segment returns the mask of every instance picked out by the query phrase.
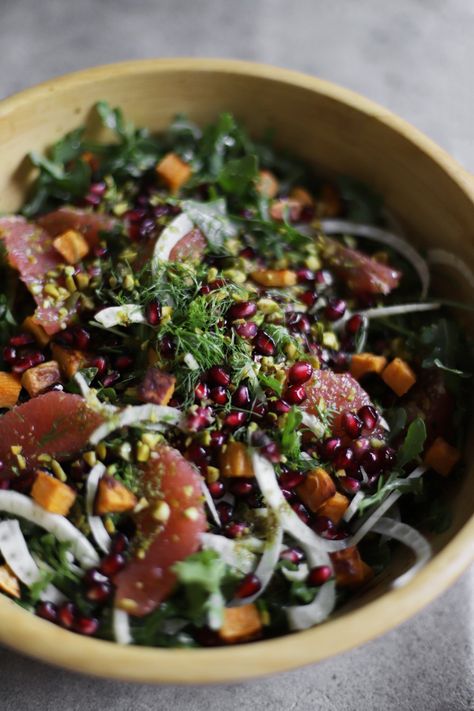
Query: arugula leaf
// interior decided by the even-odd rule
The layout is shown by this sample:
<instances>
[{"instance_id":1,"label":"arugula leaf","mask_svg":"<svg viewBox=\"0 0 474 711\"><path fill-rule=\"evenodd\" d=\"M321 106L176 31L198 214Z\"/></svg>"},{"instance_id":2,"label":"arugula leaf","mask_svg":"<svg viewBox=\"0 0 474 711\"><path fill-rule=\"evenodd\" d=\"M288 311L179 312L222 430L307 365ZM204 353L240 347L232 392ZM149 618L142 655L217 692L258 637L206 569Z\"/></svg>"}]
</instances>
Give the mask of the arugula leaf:
<instances>
[{"instance_id":1,"label":"arugula leaf","mask_svg":"<svg viewBox=\"0 0 474 711\"><path fill-rule=\"evenodd\" d=\"M35 152L30 153L31 163L41 171L35 183L29 200L24 206L21 213L28 217L33 217L37 212L45 210L59 203L70 202L77 198L82 197L88 190L91 178L91 169L89 165L79 158L74 159L71 166L65 159L71 154L72 148L71 144L66 145L63 140L61 147L52 149L52 155L60 156L61 160L49 159Z\"/></svg>"},{"instance_id":2,"label":"arugula leaf","mask_svg":"<svg viewBox=\"0 0 474 711\"><path fill-rule=\"evenodd\" d=\"M454 368L449 367L445 365L441 362L439 358L435 358L433 361L433 365L442 370L453 375L459 376L459 377L468 379L472 377L472 373L468 373L464 371Z\"/></svg>"},{"instance_id":3,"label":"arugula leaf","mask_svg":"<svg viewBox=\"0 0 474 711\"><path fill-rule=\"evenodd\" d=\"M211 550L207 550L196 553L177 563L173 567L179 582L184 587L188 604L187 612L190 620L197 624L202 624L212 620L211 626L216 630L222 624L224 607L225 603L221 588L228 574L227 566L217 553Z\"/></svg>"},{"instance_id":4,"label":"arugula leaf","mask_svg":"<svg viewBox=\"0 0 474 711\"><path fill-rule=\"evenodd\" d=\"M399 407L389 409L384 412L385 419L386 419L389 426L389 440L393 441L401 434L405 428L407 420L407 411L403 408Z\"/></svg>"},{"instance_id":5,"label":"arugula leaf","mask_svg":"<svg viewBox=\"0 0 474 711\"><path fill-rule=\"evenodd\" d=\"M422 477L412 479L404 478L400 478L399 473L395 471L390 473L387 477L381 477L378 482L377 491L372 495L364 497L360 502L357 509L359 514L375 505L379 504L385 499L387 495L393 491L399 491L403 493L413 493L418 495L423 492L424 482Z\"/></svg>"},{"instance_id":6,"label":"arugula leaf","mask_svg":"<svg viewBox=\"0 0 474 711\"><path fill-rule=\"evenodd\" d=\"M298 429L302 421L302 412L294 405L284 418L284 424L280 434L280 443L282 452L290 461L299 460L301 453L301 433Z\"/></svg>"},{"instance_id":7,"label":"arugula leaf","mask_svg":"<svg viewBox=\"0 0 474 711\"><path fill-rule=\"evenodd\" d=\"M258 173L258 162L255 155L248 155L241 158L228 161L221 170L217 178L217 181L221 188L226 192L232 193L241 198L250 188L254 186Z\"/></svg>"},{"instance_id":8,"label":"arugula leaf","mask_svg":"<svg viewBox=\"0 0 474 711\"><path fill-rule=\"evenodd\" d=\"M426 428L423 418L417 417L409 426L405 439L398 452L397 459L397 466L401 468L420 455L423 449L424 443L426 439Z\"/></svg>"}]
</instances>

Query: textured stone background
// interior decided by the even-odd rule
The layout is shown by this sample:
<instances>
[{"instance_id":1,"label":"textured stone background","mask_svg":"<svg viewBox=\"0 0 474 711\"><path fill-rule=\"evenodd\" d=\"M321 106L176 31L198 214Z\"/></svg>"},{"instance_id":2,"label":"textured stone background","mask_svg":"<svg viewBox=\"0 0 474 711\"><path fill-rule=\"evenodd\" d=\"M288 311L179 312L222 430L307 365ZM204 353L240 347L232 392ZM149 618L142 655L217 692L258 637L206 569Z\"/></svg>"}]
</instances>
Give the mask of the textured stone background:
<instances>
[{"instance_id":1,"label":"textured stone background","mask_svg":"<svg viewBox=\"0 0 474 711\"><path fill-rule=\"evenodd\" d=\"M55 75L97 64L133 58L160 56L221 56L258 60L305 71L350 87L389 107L432 137L469 169L474 171L474 100L473 79L474 47L474 0L252 0L75 0L0 0L0 97ZM147 687L96 680L62 672L0 649L0 708L4 711L125 711L218 709L222 711L310 711L458 711L474 708L472 597L474 578L472 569L446 594L417 617L380 639L318 666L251 683L210 688Z\"/></svg>"}]
</instances>

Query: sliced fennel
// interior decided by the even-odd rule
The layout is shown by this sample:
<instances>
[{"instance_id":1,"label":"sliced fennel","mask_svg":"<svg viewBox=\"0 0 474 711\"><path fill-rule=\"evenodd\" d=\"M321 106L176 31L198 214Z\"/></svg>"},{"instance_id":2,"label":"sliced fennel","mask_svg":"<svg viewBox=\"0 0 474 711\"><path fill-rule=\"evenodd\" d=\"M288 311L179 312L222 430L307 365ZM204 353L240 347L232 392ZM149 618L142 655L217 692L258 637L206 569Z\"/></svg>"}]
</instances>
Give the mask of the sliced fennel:
<instances>
[{"instance_id":1,"label":"sliced fennel","mask_svg":"<svg viewBox=\"0 0 474 711\"><path fill-rule=\"evenodd\" d=\"M111 539L106 529L101 517L94 514L94 504L100 480L105 472L105 466L99 462L93 467L88 475L86 483L86 510L88 521L92 535L99 548L106 554L110 552L111 543Z\"/></svg>"}]
</instances>

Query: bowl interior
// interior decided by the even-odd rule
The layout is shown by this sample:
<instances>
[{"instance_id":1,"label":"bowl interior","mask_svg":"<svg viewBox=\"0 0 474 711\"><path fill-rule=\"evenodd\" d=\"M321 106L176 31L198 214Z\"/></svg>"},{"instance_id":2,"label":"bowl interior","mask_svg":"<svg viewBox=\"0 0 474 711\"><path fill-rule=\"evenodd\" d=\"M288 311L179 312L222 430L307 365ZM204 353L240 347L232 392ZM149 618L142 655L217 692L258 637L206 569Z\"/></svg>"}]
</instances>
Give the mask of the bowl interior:
<instances>
[{"instance_id":1,"label":"bowl interior","mask_svg":"<svg viewBox=\"0 0 474 711\"><path fill-rule=\"evenodd\" d=\"M398 217L418 248L442 247L454 253L474 269L473 242L474 193L462 182L462 170L424 137L380 107L326 83L290 72L236 62L181 60L136 62L82 72L28 91L0 104L0 144L3 148L0 169L0 212L13 211L20 206L33 174L25 157L30 150L42 151L63 134L85 122L95 131L90 107L101 98L122 109L136 123L157 131L166 127L176 112L183 112L202 125L224 110L232 112L256 135L272 127L278 145L313 165L318 172L347 174L366 182L384 196L388 208ZM402 549L391 571L351 604L351 611L359 607L358 616L344 607L335 620L309 632L279 640L218 651L229 663L202 671L215 652L207 650L190 653L135 650L112 650L112 645L82 639L62 658L25 638L34 627L41 636L64 642L72 636L18 610L5 600L0 599L0 621L14 618L25 634L15 638L9 621L0 633L3 641L50 660L87 671L150 681L210 681L256 675L319 659L356 644L392 626L440 592L462 568L471 554L465 551L467 533L457 538L457 534L473 514L474 459L471 445L466 457L466 472L450 484L449 497L454 517L452 528L432 540L435 551L445 550L405 589L380 596L389 589L390 581L409 564ZM453 274L445 273L438 287L452 299L473 302L467 285ZM106 661L120 653L128 654L126 666L118 670ZM449 542L450 575L443 580L440 572L447 559ZM186 658L188 666L172 672L179 654ZM150 662L174 658L173 665ZM398 603L397 614L386 610ZM289 649L299 647L299 652L290 656ZM366 604L376 599L376 608Z\"/></svg>"}]
</instances>

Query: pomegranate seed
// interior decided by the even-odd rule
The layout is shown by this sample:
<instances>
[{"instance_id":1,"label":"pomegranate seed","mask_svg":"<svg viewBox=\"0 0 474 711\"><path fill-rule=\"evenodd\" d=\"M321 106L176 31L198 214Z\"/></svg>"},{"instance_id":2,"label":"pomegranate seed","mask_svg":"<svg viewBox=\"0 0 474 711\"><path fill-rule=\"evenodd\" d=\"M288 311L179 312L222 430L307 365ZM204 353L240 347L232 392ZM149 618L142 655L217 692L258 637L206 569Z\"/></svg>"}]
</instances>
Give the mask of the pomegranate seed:
<instances>
[{"instance_id":1,"label":"pomegranate seed","mask_svg":"<svg viewBox=\"0 0 474 711\"><path fill-rule=\"evenodd\" d=\"M330 538L335 531L335 526L333 522L328 517L320 515L315 518L312 523L312 529L319 535L326 538Z\"/></svg>"},{"instance_id":2,"label":"pomegranate seed","mask_svg":"<svg viewBox=\"0 0 474 711\"><path fill-rule=\"evenodd\" d=\"M340 438L328 438L323 441L321 447L321 456L325 459L331 461L335 455L336 450L341 446L341 442Z\"/></svg>"},{"instance_id":3,"label":"pomegranate seed","mask_svg":"<svg viewBox=\"0 0 474 711\"><path fill-rule=\"evenodd\" d=\"M292 385L286 389L285 394L285 398L289 404L294 405L298 405L302 403L306 399L307 395L306 391L303 385Z\"/></svg>"},{"instance_id":4,"label":"pomegranate seed","mask_svg":"<svg viewBox=\"0 0 474 711\"><path fill-rule=\"evenodd\" d=\"M34 338L31 334L27 333L21 333L14 336L9 339L9 345L13 347L21 347L34 344L35 342Z\"/></svg>"},{"instance_id":5,"label":"pomegranate seed","mask_svg":"<svg viewBox=\"0 0 474 711\"><path fill-rule=\"evenodd\" d=\"M218 386L210 389L210 397L216 404L223 405L227 404L228 395L228 391L222 386Z\"/></svg>"},{"instance_id":6,"label":"pomegranate seed","mask_svg":"<svg viewBox=\"0 0 474 711\"><path fill-rule=\"evenodd\" d=\"M287 501L294 501L296 498L294 491L290 490L291 489L282 488L281 491L282 494Z\"/></svg>"},{"instance_id":7,"label":"pomegranate seed","mask_svg":"<svg viewBox=\"0 0 474 711\"><path fill-rule=\"evenodd\" d=\"M18 374L23 373L30 368L40 364L45 361L45 357L40 351L35 351L29 355L18 358L13 364L12 367L13 372L18 373Z\"/></svg>"},{"instance_id":8,"label":"pomegranate seed","mask_svg":"<svg viewBox=\"0 0 474 711\"><path fill-rule=\"evenodd\" d=\"M160 346L160 351L161 355L166 358L172 358L175 352L175 344L170 336L165 336L161 339Z\"/></svg>"},{"instance_id":9,"label":"pomegranate seed","mask_svg":"<svg viewBox=\"0 0 474 711\"><path fill-rule=\"evenodd\" d=\"M291 366L288 372L288 382L291 384L302 384L310 380L313 374L313 369L312 365L308 362L304 361L300 361Z\"/></svg>"},{"instance_id":10,"label":"pomegranate seed","mask_svg":"<svg viewBox=\"0 0 474 711\"><path fill-rule=\"evenodd\" d=\"M247 415L245 412L237 411L233 411L225 417L223 422L224 426L234 429L243 425L247 419Z\"/></svg>"},{"instance_id":11,"label":"pomegranate seed","mask_svg":"<svg viewBox=\"0 0 474 711\"><path fill-rule=\"evenodd\" d=\"M246 576L240 583L234 593L237 598L241 599L249 597L253 595L258 592L261 588L261 583L259 579L256 575L251 573Z\"/></svg>"},{"instance_id":12,"label":"pomegranate seed","mask_svg":"<svg viewBox=\"0 0 474 711\"><path fill-rule=\"evenodd\" d=\"M258 402L255 402L252 408L252 414L260 418L265 416L267 414L268 410L266 404L260 401L256 401Z\"/></svg>"},{"instance_id":13,"label":"pomegranate seed","mask_svg":"<svg viewBox=\"0 0 474 711\"><path fill-rule=\"evenodd\" d=\"M247 525L242 522L232 522L232 521L224 526L224 532L227 537L234 539L242 538L248 531Z\"/></svg>"},{"instance_id":14,"label":"pomegranate seed","mask_svg":"<svg viewBox=\"0 0 474 711\"><path fill-rule=\"evenodd\" d=\"M248 301L242 302L237 302L232 305L229 309L228 314L229 318L233 320L238 319L245 319L250 318L256 314L257 308L256 304L252 302Z\"/></svg>"},{"instance_id":15,"label":"pomegranate seed","mask_svg":"<svg viewBox=\"0 0 474 711\"><path fill-rule=\"evenodd\" d=\"M312 568L309 572L307 580L308 584L315 587L320 586L327 582L332 576L332 569L328 566L323 565Z\"/></svg>"},{"instance_id":16,"label":"pomegranate seed","mask_svg":"<svg viewBox=\"0 0 474 711\"><path fill-rule=\"evenodd\" d=\"M358 332L362 325L363 321L363 317L359 314L355 314L348 319L345 325L345 329L346 333L350 335L354 335Z\"/></svg>"},{"instance_id":17,"label":"pomegranate seed","mask_svg":"<svg viewBox=\"0 0 474 711\"><path fill-rule=\"evenodd\" d=\"M291 489L295 488L304 482L306 476L300 472L290 471L284 473L280 475L279 480L279 485L284 488Z\"/></svg>"},{"instance_id":18,"label":"pomegranate seed","mask_svg":"<svg viewBox=\"0 0 474 711\"><path fill-rule=\"evenodd\" d=\"M89 588L86 593L86 597L91 601L100 603L108 600L111 596L113 592L113 586L108 582L103 582L94 585Z\"/></svg>"},{"instance_id":19,"label":"pomegranate seed","mask_svg":"<svg viewBox=\"0 0 474 711\"><path fill-rule=\"evenodd\" d=\"M213 499L221 499L225 492L225 487L222 481L216 481L208 484L208 489Z\"/></svg>"},{"instance_id":20,"label":"pomegranate seed","mask_svg":"<svg viewBox=\"0 0 474 711\"><path fill-rule=\"evenodd\" d=\"M212 413L209 407L197 407L195 412L188 414L186 422L188 430L192 432L196 432L208 426L212 421Z\"/></svg>"},{"instance_id":21,"label":"pomegranate seed","mask_svg":"<svg viewBox=\"0 0 474 711\"><path fill-rule=\"evenodd\" d=\"M272 403L271 402L272 410L279 415L281 415L285 414L290 411L291 407L287 402L282 399L278 399Z\"/></svg>"},{"instance_id":22,"label":"pomegranate seed","mask_svg":"<svg viewBox=\"0 0 474 711\"><path fill-rule=\"evenodd\" d=\"M81 350L87 350L91 339L89 332L83 328L79 327L73 330L74 343L75 347Z\"/></svg>"},{"instance_id":23,"label":"pomegranate seed","mask_svg":"<svg viewBox=\"0 0 474 711\"><path fill-rule=\"evenodd\" d=\"M50 622L55 623L58 621L58 610L57 605L49 601L40 602L37 606L36 611L37 616Z\"/></svg>"},{"instance_id":24,"label":"pomegranate seed","mask_svg":"<svg viewBox=\"0 0 474 711\"><path fill-rule=\"evenodd\" d=\"M245 323L234 326L235 332L236 330L237 335L244 339L248 340L252 340L257 335L258 327L254 322L250 321Z\"/></svg>"},{"instance_id":25,"label":"pomegranate seed","mask_svg":"<svg viewBox=\"0 0 474 711\"><path fill-rule=\"evenodd\" d=\"M220 431L214 430L210 435L211 440L209 446L214 449L220 449L223 445L226 439L226 435Z\"/></svg>"},{"instance_id":26,"label":"pomegranate seed","mask_svg":"<svg viewBox=\"0 0 474 711\"><path fill-rule=\"evenodd\" d=\"M100 584L109 582L107 576L102 573L98 568L92 568L87 570L83 578L85 586L89 587Z\"/></svg>"},{"instance_id":27,"label":"pomegranate seed","mask_svg":"<svg viewBox=\"0 0 474 711\"><path fill-rule=\"evenodd\" d=\"M307 306L309 307L313 306L316 302L318 298L318 294L314 291L310 289L303 292L299 297L302 302Z\"/></svg>"},{"instance_id":28,"label":"pomegranate seed","mask_svg":"<svg viewBox=\"0 0 474 711\"><path fill-rule=\"evenodd\" d=\"M102 380L102 384L104 388L110 387L112 385L120 379L120 373L116 371L110 371Z\"/></svg>"},{"instance_id":29,"label":"pomegranate seed","mask_svg":"<svg viewBox=\"0 0 474 711\"><path fill-rule=\"evenodd\" d=\"M61 605L58 610L58 620L61 626L69 630L73 625L76 613L76 609L72 602L66 602Z\"/></svg>"},{"instance_id":30,"label":"pomegranate seed","mask_svg":"<svg viewBox=\"0 0 474 711\"><path fill-rule=\"evenodd\" d=\"M75 632L88 636L90 636L96 633L99 627L99 620L96 618L83 615L79 615L74 623L73 628Z\"/></svg>"},{"instance_id":31,"label":"pomegranate seed","mask_svg":"<svg viewBox=\"0 0 474 711\"><path fill-rule=\"evenodd\" d=\"M255 251L250 247L245 247L239 252L239 256L240 256L247 259L253 259L255 256ZM248 216L251 218L252 215Z\"/></svg>"},{"instance_id":32,"label":"pomegranate seed","mask_svg":"<svg viewBox=\"0 0 474 711\"><path fill-rule=\"evenodd\" d=\"M100 196L92 194L93 193L88 193L84 198L84 202L89 205L94 207L99 205L101 201L101 200Z\"/></svg>"},{"instance_id":33,"label":"pomegranate seed","mask_svg":"<svg viewBox=\"0 0 474 711\"><path fill-rule=\"evenodd\" d=\"M396 457L395 452L391 447L386 446L378 450L377 455L378 460L382 469L385 470L390 468L394 465Z\"/></svg>"},{"instance_id":34,"label":"pomegranate seed","mask_svg":"<svg viewBox=\"0 0 474 711\"><path fill-rule=\"evenodd\" d=\"M363 423L364 431L368 433L373 432L377 424L379 417L376 409L371 405L365 405L358 410L357 411L357 415Z\"/></svg>"},{"instance_id":35,"label":"pomegranate seed","mask_svg":"<svg viewBox=\"0 0 474 711\"><path fill-rule=\"evenodd\" d=\"M226 285L226 281L223 279L217 279L209 283L209 287L211 291L222 288Z\"/></svg>"},{"instance_id":36,"label":"pomegranate seed","mask_svg":"<svg viewBox=\"0 0 474 711\"><path fill-rule=\"evenodd\" d=\"M319 284L329 286L333 283L333 276L329 271L325 270L318 270L315 274L315 281Z\"/></svg>"},{"instance_id":37,"label":"pomegranate seed","mask_svg":"<svg viewBox=\"0 0 474 711\"><path fill-rule=\"evenodd\" d=\"M346 303L341 299L331 299L325 308L324 312L327 319L331 321L336 321L343 317L345 313L346 309Z\"/></svg>"},{"instance_id":38,"label":"pomegranate seed","mask_svg":"<svg viewBox=\"0 0 474 711\"><path fill-rule=\"evenodd\" d=\"M297 564L301 562L304 558L303 552L298 548L289 548L281 551L280 555L280 559L286 560L292 563Z\"/></svg>"},{"instance_id":39,"label":"pomegranate seed","mask_svg":"<svg viewBox=\"0 0 474 711\"><path fill-rule=\"evenodd\" d=\"M195 397L200 400L207 398L209 395L209 390L208 386L204 383L200 382L196 385L195 390Z\"/></svg>"},{"instance_id":40,"label":"pomegranate seed","mask_svg":"<svg viewBox=\"0 0 474 711\"><path fill-rule=\"evenodd\" d=\"M362 428L362 422L357 415L346 411L342 414L341 423L344 430L347 435L352 439L356 439L360 435Z\"/></svg>"},{"instance_id":41,"label":"pomegranate seed","mask_svg":"<svg viewBox=\"0 0 474 711\"><path fill-rule=\"evenodd\" d=\"M107 187L105 182L101 181L93 183L92 182L89 188L89 192L95 195L102 196L106 191Z\"/></svg>"},{"instance_id":42,"label":"pomegranate seed","mask_svg":"<svg viewBox=\"0 0 474 711\"><path fill-rule=\"evenodd\" d=\"M313 271L307 268L301 268L296 271L298 282L298 283L302 283L311 282L315 281L315 275Z\"/></svg>"},{"instance_id":43,"label":"pomegranate seed","mask_svg":"<svg viewBox=\"0 0 474 711\"><path fill-rule=\"evenodd\" d=\"M380 466L377 455L373 450L368 450L362 455L360 462L361 465L369 476L375 474L379 472Z\"/></svg>"},{"instance_id":44,"label":"pomegranate seed","mask_svg":"<svg viewBox=\"0 0 474 711\"><path fill-rule=\"evenodd\" d=\"M289 329L294 332L298 332L304 334L309 333L311 326L309 319L306 315L295 312L291 312L286 315L286 322Z\"/></svg>"},{"instance_id":45,"label":"pomegranate seed","mask_svg":"<svg viewBox=\"0 0 474 711\"><path fill-rule=\"evenodd\" d=\"M271 356L275 354L276 348L275 343L271 337L264 331L260 329L257 334L254 342L254 346L257 352L261 355L266 356Z\"/></svg>"},{"instance_id":46,"label":"pomegranate seed","mask_svg":"<svg viewBox=\"0 0 474 711\"><path fill-rule=\"evenodd\" d=\"M356 478L346 476L339 479L339 484L344 493L350 495L354 495L359 491L360 487L360 483Z\"/></svg>"},{"instance_id":47,"label":"pomegranate seed","mask_svg":"<svg viewBox=\"0 0 474 711\"><path fill-rule=\"evenodd\" d=\"M206 448L199 444L194 441L187 449L185 455L188 460L197 463L204 463L207 461L208 455Z\"/></svg>"},{"instance_id":48,"label":"pomegranate seed","mask_svg":"<svg viewBox=\"0 0 474 711\"><path fill-rule=\"evenodd\" d=\"M12 347L6 346L3 351L3 356L4 360L8 363L12 363L16 360L17 356L16 349Z\"/></svg>"},{"instance_id":49,"label":"pomegranate seed","mask_svg":"<svg viewBox=\"0 0 474 711\"><path fill-rule=\"evenodd\" d=\"M221 501L216 507L220 519L222 524L230 523L234 514L234 507L227 501Z\"/></svg>"},{"instance_id":50,"label":"pomegranate seed","mask_svg":"<svg viewBox=\"0 0 474 711\"><path fill-rule=\"evenodd\" d=\"M156 298L147 304L145 308L145 316L147 320L150 325L155 326L159 325L162 315L162 308L160 303Z\"/></svg>"},{"instance_id":51,"label":"pomegranate seed","mask_svg":"<svg viewBox=\"0 0 474 711\"><path fill-rule=\"evenodd\" d=\"M124 534L120 532L116 534L112 540L112 544L111 551L114 553L123 553L127 550L129 543L128 537Z\"/></svg>"},{"instance_id":52,"label":"pomegranate seed","mask_svg":"<svg viewBox=\"0 0 474 711\"><path fill-rule=\"evenodd\" d=\"M333 459L333 463L334 467L338 470L342 469L346 469L352 462L353 458L353 452L351 448L341 446L336 449Z\"/></svg>"},{"instance_id":53,"label":"pomegranate seed","mask_svg":"<svg viewBox=\"0 0 474 711\"><path fill-rule=\"evenodd\" d=\"M364 437L358 439L351 445L354 453L354 457L357 462L359 462L363 456L366 451L370 448L370 443L368 439Z\"/></svg>"},{"instance_id":54,"label":"pomegranate seed","mask_svg":"<svg viewBox=\"0 0 474 711\"><path fill-rule=\"evenodd\" d=\"M291 507L302 521L306 524L309 522L310 516L305 506L300 502L296 502L292 504L291 503Z\"/></svg>"},{"instance_id":55,"label":"pomegranate seed","mask_svg":"<svg viewBox=\"0 0 474 711\"><path fill-rule=\"evenodd\" d=\"M115 366L117 370L121 372L129 369L133 364L133 357L126 355L122 355L117 358L115 362Z\"/></svg>"},{"instance_id":56,"label":"pomegranate seed","mask_svg":"<svg viewBox=\"0 0 474 711\"><path fill-rule=\"evenodd\" d=\"M273 442L271 442L263 446L261 450L262 455L266 457L270 461L273 463L279 463L281 456L279 448L277 444Z\"/></svg>"},{"instance_id":57,"label":"pomegranate seed","mask_svg":"<svg viewBox=\"0 0 474 711\"><path fill-rule=\"evenodd\" d=\"M120 553L111 553L103 558L100 564L99 570L105 575L110 577L122 570L125 565L125 560L124 556Z\"/></svg>"},{"instance_id":58,"label":"pomegranate seed","mask_svg":"<svg viewBox=\"0 0 474 711\"><path fill-rule=\"evenodd\" d=\"M97 368L97 374L99 377L106 373L107 367L107 361L105 357L101 356L96 356L91 359L90 363L91 367Z\"/></svg>"},{"instance_id":59,"label":"pomegranate seed","mask_svg":"<svg viewBox=\"0 0 474 711\"><path fill-rule=\"evenodd\" d=\"M8 490L10 487L10 481L7 479L1 479L0 477L0 490Z\"/></svg>"},{"instance_id":60,"label":"pomegranate seed","mask_svg":"<svg viewBox=\"0 0 474 711\"><path fill-rule=\"evenodd\" d=\"M223 366L212 366L208 371L207 375L210 382L217 386L227 387L230 383L230 375L227 371Z\"/></svg>"},{"instance_id":61,"label":"pomegranate seed","mask_svg":"<svg viewBox=\"0 0 474 711\"><path fill-rule=\"evenodd\" d=\"M230 489L231 493L237 496L246 496L250 494L254 491L254 484L252 480L240 479L242 480L238 480L232 481L230 485Z\"/></svg>"},{"instance_id":62,"label":"pomegranate seed","mask_svg":"<svg viewBox=\"0 0 474 711\"><path fill-rule=\"evenodd\" d=\"M249 406L251 400L250 395L249 388L245 385L240 385L235 391L232 397L232 401L234 406L244 408Z\"/></svg>"}]
</instances>

